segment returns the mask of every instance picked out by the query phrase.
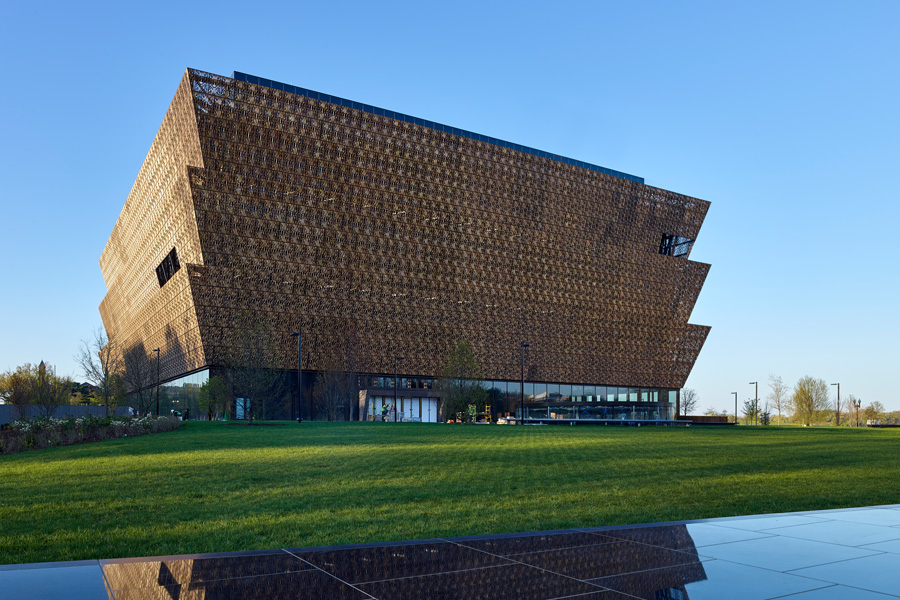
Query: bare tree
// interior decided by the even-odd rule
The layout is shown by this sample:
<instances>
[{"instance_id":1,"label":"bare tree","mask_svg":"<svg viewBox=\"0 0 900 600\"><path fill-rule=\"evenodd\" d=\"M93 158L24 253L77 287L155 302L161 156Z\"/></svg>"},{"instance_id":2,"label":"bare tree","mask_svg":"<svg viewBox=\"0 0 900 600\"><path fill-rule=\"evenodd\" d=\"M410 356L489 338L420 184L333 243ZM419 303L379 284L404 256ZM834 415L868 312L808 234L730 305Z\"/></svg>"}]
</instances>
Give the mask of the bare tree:
<instances>
[{"instance_id":1,"label":"bare tree","mask_svg":"<svg viewBox=\"0 0 900 600\"><path fill-rule=\"evenodd\" d=\"M25 365L18 367L15 371L9 370L0 375L0 399L3 399L5 403L14 407L19 418L23 418L27 416L28 407L32 404L33 390L31 385L32 373L34 369L31 365L26 363Z\"/></svg>"},{"instance_id":2,"label":"bare tree","mask_svg":"<svg viewBox=\"0 0 900 600\"><path fill-rule=\"evenodd\" d=\"M343 370L346 375L344 390L348 397L349 409L349 420L354 421L355 413L359 411L360 374L365 372L369 363L368 355L365 351L365 345L362 341L355 322L350 322L344 330L342 358Z\"/></svg>"},{"instance_id":3,"label":"bare tree","mask_svg":"<svg viewBox=\"0 0 900 600\"><path fill-rule=\"evenodd\" d=\"M154 388L156 381L156 372L154 364L147 352L143 343L139 343L126 350L123 355L123 362L122 381L128 393L129 402L133 403L140 414L145 415L151 411L155 399Z\"/></svg>"},{"instance_id":4,"label":"bare tree","mask_svg":"<svg viewBox=\"0 0 900 600\"><path fill-rule=\"evenodd\" d=\"M354 418L354 407L359 401L359 374L363 369L364 357L361 351L362 346L355 325L351 323L345 323L335 329L341 333L333 338L329 354L324 359L326 367L318 373L313 389L313 399L329 421L337 420L346 414L352 422Z\"/></svg>"},{"instance_id":5,"label":"bare tree","mask_svg":"<svg viewBox=\"0 0 900 600\"><path fill-rule=\"evenodd\" d=\"M97 329L89 340L82 340L78 353L75 358L89 382L97 388L97 396L105 408L106 417L110 415L110 408L114 406L116 395L116 375L122 371L122 359L120 349L114 340L109 340L102 327Z\"/></svg>"},{"instance_id":6,"label":"bare tree","mask_svg":"<svg viewBox=\"0 0 900 600\"><path fill-rule=\"evenodd\" d=\"M339 366L333 364L318 373L312 392L313 398L319 409L325 416L328 421L335 421L345 414L345 409L350 399L347 395L349 375L338 370Z\"/></svg>"},{"instance_id":7,"label":"bare tree","mask_svg":"<svg viewBox=\"0 0 900 600\"><path fill-rule=\"evenodd\" d=\"M699 396L695 390L690 388L685 388L681 390L680 398L682 415L687 417L698 406L699 400Z\"/></svg>"},{"instance_id":8,"label":"bare tree","mask_svg":"<svg viewBox=\"0 0 900 600\"><path fill-rule=\"evenodd\" d=\"M252 424L254 418L268 419L277 401L284 399L284 376L278 368L277 342L268 317L253 313L244 313L239 316L237 326L232 333L232 339L225 356L226 368L226 375L231 385L238 409L248 420L248 424Z\"/></svg>"},{"instance_id":9,"label":"bare tree","mask_svg":"<svg viewBox=\"0 0 900 600\"><path fill-rule=\"evenodd\" d=\"M803 376L795 386L792 398L793 416L804 425L809 426L818 413L829 408L829 386L824 380L814 378L810 376Z\"/></svg>"},{"instance_id":10,"label":"bare tree","mask_svg":"<svg viewBox=\"0 0 900 600\"><path fill-rule=\"evenodd\" d=\"M787 386L786 387L781 376L769 375L769 384L770 391L767 397L772 406L778 413L777 424L781 426L781 416L783 411L786 412L791 409Z\"/></svg>"},{"instance_id":11,"label":"bare tree","mask_svg":"<svg viewBox=\"0 0 900 600\"><path fill-rule=\"evenodd\" d=\"M42 361L34 371L31 378L32 396L33 402L42 417L51 417L61 405L68 404L71 392L72 379L57 376L52 366L48 366Z\"/></svg>"}]
</instances>

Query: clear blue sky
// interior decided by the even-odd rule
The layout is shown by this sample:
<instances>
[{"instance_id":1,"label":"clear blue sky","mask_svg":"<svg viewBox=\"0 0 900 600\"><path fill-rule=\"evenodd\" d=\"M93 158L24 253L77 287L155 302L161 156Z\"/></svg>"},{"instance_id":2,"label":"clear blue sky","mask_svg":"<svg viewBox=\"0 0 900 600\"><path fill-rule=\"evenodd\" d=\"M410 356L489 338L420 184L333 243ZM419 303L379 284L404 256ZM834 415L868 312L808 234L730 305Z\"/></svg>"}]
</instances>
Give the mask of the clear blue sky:
<instances>
[{"instance_id":1,"label":"clear blue sky","mask_svg":"<svg viewBox=\"0 0 900 600\"><path fill-rule=\"evenodd\" d=\"M41 3L0 2L0 64L2 68L0 170L0 287L0 370L43 359L80 378L72 358L80 340L101 324L97 308L106 291L97 261L185 68L193 67L225 75L238 70L391 109L642 176L647 183L713 202L691 258L713 265L691 321L713 327L687 386L699 391L701 407L731 408L733 390L744 400L753 394L748 382L780 373L789 385L805 374L840 383L842 392L898 409L900 202L897 174L900 160L900 2L824 2L539 2L286 2L282 5L263 2Z\"/></svg>"}]
</instances>

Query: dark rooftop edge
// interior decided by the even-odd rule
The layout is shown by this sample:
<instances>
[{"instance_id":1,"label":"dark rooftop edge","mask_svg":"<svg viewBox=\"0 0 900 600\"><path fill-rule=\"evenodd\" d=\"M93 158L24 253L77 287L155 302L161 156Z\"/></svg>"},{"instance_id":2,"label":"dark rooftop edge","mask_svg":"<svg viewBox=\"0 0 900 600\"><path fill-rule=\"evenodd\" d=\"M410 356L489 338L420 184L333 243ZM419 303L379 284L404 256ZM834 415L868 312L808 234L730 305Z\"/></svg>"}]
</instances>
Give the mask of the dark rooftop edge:
<instances>
[{"instance_id":1,"label":"dark rooftop edge","mask_svg":"<svg viewBox=\"0 0 900 600\"><path fill-rule=\"evenodd\" d=\"M334 96L256 76L234 71L232 79L262 86L366 112L472 139L530 154L643 184L645 179L640 177L521 145L415 117Z\"/></svg>"}]
</instances>

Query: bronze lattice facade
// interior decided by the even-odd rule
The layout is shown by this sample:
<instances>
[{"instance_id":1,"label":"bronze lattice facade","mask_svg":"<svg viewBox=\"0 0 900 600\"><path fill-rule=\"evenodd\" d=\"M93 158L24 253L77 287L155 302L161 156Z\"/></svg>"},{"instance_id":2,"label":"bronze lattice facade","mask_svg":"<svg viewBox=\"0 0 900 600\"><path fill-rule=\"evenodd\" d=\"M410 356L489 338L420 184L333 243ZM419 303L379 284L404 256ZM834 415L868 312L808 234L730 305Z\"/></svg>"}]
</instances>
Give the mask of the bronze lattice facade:
<instances>
[{"instance_id":1,"label":"bronze lattice facade","mask_svg":"<svg viewBox=\"0 0 900 600\"><path fill-rule=\"evenodd\" d=\"M99 308L109 337L121 344L160 348L162 380L220 364L238 316L249 311L266 315L280 338L281 367L297 369L296 342L288 333L303 330L304 370L316 371L330 363L335 338L351 328L368 358L369 373L393 373L393 356L403 356L403 374L437 377L451 345L464 337L473 345L488 379L515 381L520 378L520 342L529 342L528 381L670 389L682 387L710 330L687 322L710 266L687 259L709 206L708 202L643 184L642 179L399 114L238 73L229 78L189 69L183 78L99 262L109 291Z\"/></svg>"}]
</instances>

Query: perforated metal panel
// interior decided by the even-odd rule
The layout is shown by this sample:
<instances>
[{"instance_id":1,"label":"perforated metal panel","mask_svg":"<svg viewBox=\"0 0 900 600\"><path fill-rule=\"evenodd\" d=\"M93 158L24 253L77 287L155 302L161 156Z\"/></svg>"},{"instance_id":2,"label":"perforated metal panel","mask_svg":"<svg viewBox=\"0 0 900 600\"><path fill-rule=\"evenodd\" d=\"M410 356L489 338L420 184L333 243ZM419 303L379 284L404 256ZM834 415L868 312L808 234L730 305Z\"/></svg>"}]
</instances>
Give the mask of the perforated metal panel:
<instances>
[{"instance_id":1,"label":"perforated metal panel","mask_svg":"<svg viewBox=\"0 0 900 600\"><path fill-rule=\"evenodd\" d=\"M183 358L166 363L166 376L220 362L241 311L265 312L282 336L282 367L296 369L296 348L288 332L304 330L304 369L319 369L328 363L343 332L353 328L373 372L391 373L394 355L403 355L405 373L438 376L450 346L463 337L472 343L489 379L518 379L521 341L530 342L528 379L576 383L679 388L687 377L710 329L687 322L710 265L659 253L664 234L695 240L710 204L636 181L442 130L269 87L197 71L187 72L101 260L109 292L101 308L108 333L148 345L178 340ZM154 268L176 246L182 267L162 289L157 283Z\"/></svg>"}]
</instances>

